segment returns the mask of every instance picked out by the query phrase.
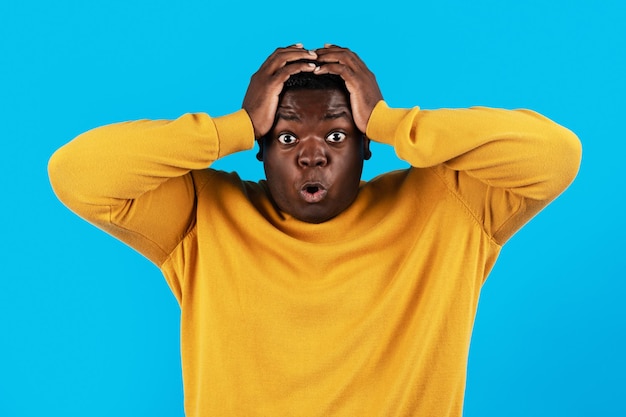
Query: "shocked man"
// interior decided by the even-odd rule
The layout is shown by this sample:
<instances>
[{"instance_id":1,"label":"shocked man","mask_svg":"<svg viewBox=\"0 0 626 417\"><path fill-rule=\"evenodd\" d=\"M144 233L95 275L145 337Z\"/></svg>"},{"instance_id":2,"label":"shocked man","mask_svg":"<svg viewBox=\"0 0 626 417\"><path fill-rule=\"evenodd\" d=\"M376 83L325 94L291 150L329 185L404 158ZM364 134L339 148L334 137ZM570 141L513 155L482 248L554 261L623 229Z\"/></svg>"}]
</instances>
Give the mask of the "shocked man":
<instances>
[{"instance_id":1,"label":"shocked man","mask_svg":"<svg viewBox=\"0 0 626 417\"><path fill-rule=\"evenodd\" d=\"M135 248L160 268L181 307L181 346L186 416L461 416L469 343L480 290L505 241L568 186L577 173L582 151L576 135L533 111L482 108L429 110L390 108L383 99L375 77L353 51L332 45L309 51L299 44L276 50L251 79L241 110L215 119L206 114L188 114L171 121L137 121L104 126L82 134L54 154L49 163L50 179L59 198L76 213ZM267 180L256 183L207 167L218 158L253 147L256 139ZM398 156L412 168L384 174L367 183L360 180L364 161L370 157L369 140L393 146Z\"/></svg>"}]
</instances>

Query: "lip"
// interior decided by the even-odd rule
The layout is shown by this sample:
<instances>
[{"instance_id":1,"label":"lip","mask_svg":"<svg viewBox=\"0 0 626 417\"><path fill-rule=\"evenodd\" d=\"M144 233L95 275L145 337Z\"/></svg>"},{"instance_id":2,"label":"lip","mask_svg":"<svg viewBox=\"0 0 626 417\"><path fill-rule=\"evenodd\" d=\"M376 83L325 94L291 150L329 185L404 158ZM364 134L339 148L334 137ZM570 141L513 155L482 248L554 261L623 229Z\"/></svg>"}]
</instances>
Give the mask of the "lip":
<instances>
[{"instance_id":1,"label":"lip","mask_svg":"<svg viewBox=\"0 0 626 417\"><path fill-rule=\"evenodd\" d=\"M313 204L314 203L318 203L324 199L327 195L327 190L325 186L318 182L307 182L303 184L299 191L300 195L305 202Z\"/></svg>"}]
</instances>

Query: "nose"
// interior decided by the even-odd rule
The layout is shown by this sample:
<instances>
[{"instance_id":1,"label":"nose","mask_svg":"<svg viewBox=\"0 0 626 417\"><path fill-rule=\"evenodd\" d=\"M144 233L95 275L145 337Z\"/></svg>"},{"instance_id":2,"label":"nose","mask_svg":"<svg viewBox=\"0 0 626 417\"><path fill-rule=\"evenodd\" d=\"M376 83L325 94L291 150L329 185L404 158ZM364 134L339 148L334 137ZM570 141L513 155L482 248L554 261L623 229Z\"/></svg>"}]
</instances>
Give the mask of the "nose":
<instances>
[{"instance_id":1,"label":"nose","mask_svg":"<svg viewBox=\"0 0 626 417\"><path fill-rule=\"evenodd\" d=\"M315 167L325 167L328 163L328 156L326 150L325 141L315 138L308 138L308 140L303 140L300 145L301 146L300 151L298 154L298 165L303 168L308 167L308 168Z\"/></svg>"}]
</instances>

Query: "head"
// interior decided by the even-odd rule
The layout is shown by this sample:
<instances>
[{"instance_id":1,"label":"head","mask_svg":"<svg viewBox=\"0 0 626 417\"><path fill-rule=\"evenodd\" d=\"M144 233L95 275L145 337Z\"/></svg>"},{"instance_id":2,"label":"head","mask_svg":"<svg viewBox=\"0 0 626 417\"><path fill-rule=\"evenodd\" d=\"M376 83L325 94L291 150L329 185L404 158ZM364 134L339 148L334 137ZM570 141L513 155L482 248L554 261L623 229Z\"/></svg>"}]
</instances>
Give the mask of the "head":
<instances>
[{"instance_id":1,"label":"head","mask_svg":"<svg viewBox=\"0 0 626 417\"><path fill-rule=\"evenodd\" d=\"M358 194L364 159L370 158L369 141L357 128L353 120L348 92L342 79L338 76L330 74L318 75L310 73L301 73L292 76L286 83L280 98L273 127L260 141L259 159L263 161L269 190L276 205L284 212L300 220L311 223L321 223L338 215L352 204Z\"/></svg>"}]
</instances>

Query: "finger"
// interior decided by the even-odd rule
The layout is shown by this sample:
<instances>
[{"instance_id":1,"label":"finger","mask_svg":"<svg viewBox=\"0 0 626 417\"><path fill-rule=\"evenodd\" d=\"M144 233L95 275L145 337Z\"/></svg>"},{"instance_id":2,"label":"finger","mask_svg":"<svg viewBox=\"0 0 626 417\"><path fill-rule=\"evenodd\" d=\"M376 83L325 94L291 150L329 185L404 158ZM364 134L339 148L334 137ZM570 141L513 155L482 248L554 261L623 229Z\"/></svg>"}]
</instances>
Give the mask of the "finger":
<instances>
[{"instance_id":1,"label":"finger","mask_svg":"<svg viewBox=\"0 0 626 417\"><path fill-rule=\"evenodd\" d=\"M334 74L340 76L344 81L348 90L351 94L359 93L361 91L374 91L376 96L382 96L374 75L374 74L365 67L357 71L356 71L349 66L339 63L326 63L315 68L314 72L316 75L327 74Z\"/></svg>"},{"instance_id":2,"label":"finger","mask_svg":"<svg viewBox=\"0 0 626 417\"><path fill-rule=\"evenodd\" d=\"M303 72L313 72L316 67L316 63L306 62L296 62L282 67L272 74L260 78L255 74L251 83L257 85L264 86L262 90L258 91L265 91L271 95L277 95L282 91L284 83L288 80L291 75Z\"/></svg>"},{"instance_id":3,"label":"finger","mask_svg":"<svg viewBox=\"0 0 626 417\"><path fill-rule=\"evenodd\" d=\"M315 60L317 56L316 52L307 50L301 47L291 46L293 47L281 48L277 49L263 64L260 69L261 70L270 74L275 72L279 69L289 64L299 60Z\"/></svg>"},{"instance_id":4,"label":"finger","mask_svg":"<svg viewBox=\"0 0 626 417\"><path fill-rule=\"evenodd\" d=\"M315 51L318 55L323 56L331 54L352 54L354 53L350 50L346 48L336 47L332 47L326 48L320 48L315 50Z\"/></svg>"},{"instance_id":5,"label":"finger","mask_svg":"<svg viewBox=\"0 0 626 417\"><path fill-rule=\"evenodd\" d=\"M290 76L298 73L305 72L313 72L317 68L317 64L312 62L295 62L287 65L278 70L274 75L274 80L281 83L281 84L288 80Z\"/></svg>"},{"instance_id":6,"label":"finger","mask_svg":"<svg viewBox=\"0 0 626 417\"><path fill-rule=\"evenodd\" d=\"M327 43L325 43L323 47L327 49L334 48L347 49L335 44Z\"/></svg>"},{"instance_id":7,"label":"finger","mask_svg":"<svg viewBox=\"0 0 626 417\"><path fill-rule=\"evenodd\" d=\"M291 51L282 53L274 57L270 60L260 69L264 72L269 75L273 74L286 66L296 63L299 61L309 62L317 59L317 55L308 51Z\"/></svg>"},{"instance_id":8,"label":"finger","mask_svg":"<svg viewBox=\"0 0 626 417\"><path fill-rule=\"evenodd\" d=\"M361 72L365 73L369 72L369 70L363 61L355 54L351 52L329 52L331 53L318 54L317 62L319 62L321 67L331 64L338 64L343 65L347 67L353 72Z\"/></svg>"},{"instance_id":9,"label":"finger","mask_svg":"<svg viewBox=\"0 0 626 417\"><path fill-rule=\"evenodd\" d=\"M319 54L326 54L336 52L355 53L348 48L347 48L331 44L324 44L326 45L322 48L315 49L315 51Z\"/></svg>"},{"instance_id":10,"label":"finger","mask_svg":"<svg viewBox=\"0 0 626 417\"><path fill-rule=\"evenodd\" d=\"M275 52L277 51L286 50L291 48L304 49L303 44L298 42L299 43L294 43L294 44L283 47L280 47L276 48Z\"/></svg>"},{"instance_id":11,"label":"finger","mask_svg":"<svg viewBox=\"0 0 626 417\"><path fill-rule=\"evenodd\" d=\"M345 79L347 78L351 78L355 71L348 66L344 64L335 62L336 63L325 63L316 67L314 70L314 73L319 75L324 74L333 74L338 75Z\"/></svg>"},{"instance_id":12,"label":"finger","mask_svg":"<svg viewBox=\"0 0 626 417\"><path fill-rule=\"evenodd\" d=\"M322 62L337 62L352 66L353 67L365 67L365 65L358 55L350 50L344 49L339 49L333 50L329 49L325 49L317 52L318 57L317 59Z\"/></svg>"}]
</instances>

